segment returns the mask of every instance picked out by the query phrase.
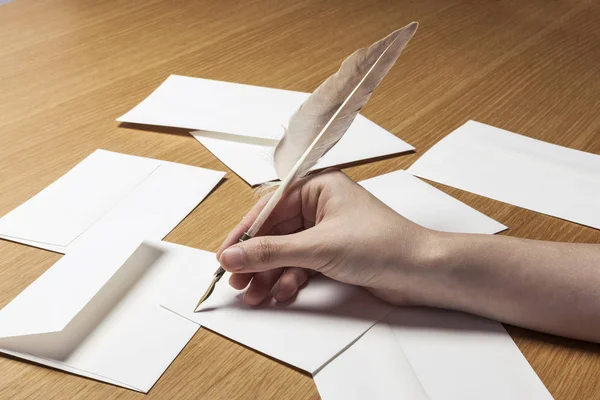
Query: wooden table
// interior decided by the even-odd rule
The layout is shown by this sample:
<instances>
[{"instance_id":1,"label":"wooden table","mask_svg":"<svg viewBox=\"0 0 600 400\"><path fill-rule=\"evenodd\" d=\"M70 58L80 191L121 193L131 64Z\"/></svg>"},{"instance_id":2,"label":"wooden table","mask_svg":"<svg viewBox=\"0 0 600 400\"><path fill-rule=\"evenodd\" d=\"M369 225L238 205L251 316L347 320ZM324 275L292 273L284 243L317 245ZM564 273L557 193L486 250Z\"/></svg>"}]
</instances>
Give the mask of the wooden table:
<instances>
[{"instance_id":1,"label":"wooden table","mask_svg":"<svg viewBox=\"0 0 600 400\"><path fill-rule=\"evenodd\" d=\"M414 19L421 23L418 33L362 114L417 147L417 153L348 167L344 171L357 180L408 167L433 144L470 118L561 145L600 154L600 3L596 1L560 0L499 1L485 0L336 0L164 1L16 0L0 7L0 216L9 211L58 178L97 147L105 149L222 170L227 169L184 130L170 129L145 130L119 126L114 119L139 102L171 73L310 92L337 68L340 62L355 49L368 44ZM317 391L310 377L202 329L149 393L148 398L253 399L318 399ZM507 326L521 350L557 400L600 398L600 346L545 335ZM0 398L87 399L143 398L142 394L5 357L0 357ZM213 251L254 202L253 190L234 174L228 172L226 181L167 237L166 240ZM447 187L436 186L510 227L507 235L539 239L600 243L600 232ZM0 308L59 259L60 255L0 240Z\"/></svg>"}]
</instances>

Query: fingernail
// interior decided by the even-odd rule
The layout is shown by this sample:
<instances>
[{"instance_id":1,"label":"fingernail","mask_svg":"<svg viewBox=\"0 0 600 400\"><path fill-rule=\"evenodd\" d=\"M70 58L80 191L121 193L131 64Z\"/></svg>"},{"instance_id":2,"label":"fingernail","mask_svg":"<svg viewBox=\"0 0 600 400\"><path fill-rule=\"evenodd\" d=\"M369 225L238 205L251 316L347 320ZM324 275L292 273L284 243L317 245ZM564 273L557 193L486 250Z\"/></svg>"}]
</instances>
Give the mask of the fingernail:
<instances>
[{"instance_id":1,"label":"fingernail","mask_svg":"<svg viewBox=\"0 0 600 400\"><path fill-rule=\"evenodd\" d=\"M239 247L231 247L224 250L220 258L221 263L225 269L232 271L242 270L246 265L246 259L245 252Z\"/></svg>"}]
</instances>

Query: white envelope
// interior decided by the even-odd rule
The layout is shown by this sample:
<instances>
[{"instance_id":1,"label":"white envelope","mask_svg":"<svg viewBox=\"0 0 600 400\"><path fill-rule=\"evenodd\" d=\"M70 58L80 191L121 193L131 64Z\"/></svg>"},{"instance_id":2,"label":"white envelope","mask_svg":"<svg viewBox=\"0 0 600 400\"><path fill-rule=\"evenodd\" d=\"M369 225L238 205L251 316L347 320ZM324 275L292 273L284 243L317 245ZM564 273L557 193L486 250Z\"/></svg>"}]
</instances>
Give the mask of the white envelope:
<instances>
[{"instance_id":1,"label":"white envelope","mask_svg":"<svg viewBox=\"0 0 600 400\"><path fill-rule=\"evenodd\" d=\"M178 293L163 303L165 307L187 319L249 347L313 374L317 372L322 366L341 352L380 319L389 312L390 306L379 301L361 288L342 284L321 276L312 278L306 287L302 289L291 304L281 305L271 301L258 307L246 306L242 301L243 292L236 291L227 284L230 274L225 275L212 294L203 304L200 312L194 313L194 308L199 298L199 292L208 286L213 275L202 268L189 275L186 285L180 288ZM200 265L216 269L218 265L214 256Z\"/></svg>"},{"instance_id":2,"label":"white envelope","mask_svg":"<svg viewBox=\"0 0 600 400\"><path fill-rule=\"evenodd\" d=\"M225 164L249 184L254 185L277 179L272 160L274 147L282 136L291 116L310 94L306 93L182 76L172 75L137 106L116 120L123 122L176 127L199 130L191 134ZM316 169L414 150L411 146L359 114L340 142L316 165Z\"/></svg>"},{"instance_id":3,"label":"white envelope","mask_svg":"<svg viewBox=\"0 0 600 400\"><path fill-rule=\"evenodd\" d=\"M71 248L67 254L0 311L0 352L112 384L143 392L148 392L197 330L198 326L160 307L159 303L163 297L183 286L189 272L202 266L196 262L200 254L214 260L214 255L178 245L177 259L173 260L169 251L170 245L163 242L142 242L123 238L104 240L86 234L84 239Z\"/></svg>"},{"instance_id":4,"label":"white envelope","mask_svg":"<svg viewBox=\"0 0 600 400\"><path fill-rule=\"evenodd\" d=\"M500 323L471 315L445 310L410 307L400 307L395 309L340 355L318 372L314 378L318 390L323 400L344 400L368 398L374 400L398 399L461 400L498 399L547 400L553 398Z\"/></svg>"},{"instance_id":5,"label":"white envelope","mask_svg":"<svg viewBox=\"0 0 600 400\"><path fill-rule=\"evenodd\" d=\"M362 186L395 211L406 218L420 225L433 230L448 232L494 234L507 229L507 227L443 192L402 170L400 170L359 182Z\"/></svg>"},{"instance_id":6,"label":"white envelope","mask_svg":"<svg viewBox=\"0 0 600 400\"><path fill-rule=\"evenodd\" d=\"M469 121L436 144L408 169L409 173L447 185L538 212L598 229L600 229L600 155L588 153L559 146L513 133L474 121Z\"/></svg>"},{"instance_id":7,"label":"white envelope","mask_svg":"<svg viewBox=\"0 0 600 400\"><path fill-rule=\"evenodd\" d=\"M90 229L101 222L112 227L112 231L107 229L107 235L135 236L141 239L162 239L212 190L223 177L225 173L186 165L101 150L97 150L64 175L39 193L0 219L0 238L30 245L61 253L65 253Z\"/></svg>"},{"instance_id":8,"label":"white envelope","mask_svg":"<svg viewBox=\"0 0 600 400\"><path fill-rule=\"evenodd\" d=\"M511 338L500 323L471 315L445 310L418 308L398 308L388 315L387 319L417 377L431 400L476 400L480 399L501 400L507 399L540 400L553 399L548 391Z\"/></svg>"},{"instance_id":9,"label":"white envelope","mask_svg":"<svg viewBox=\"0 0 600 400\"><path fill-rule=\"evenodd\" d=\"M328 364L313 377L322 400L385 400L389 399L410 400L429 400L428 396L414 372L390 326L384 320L376 324L351 346Z\"/></svg>"}]
</instances>

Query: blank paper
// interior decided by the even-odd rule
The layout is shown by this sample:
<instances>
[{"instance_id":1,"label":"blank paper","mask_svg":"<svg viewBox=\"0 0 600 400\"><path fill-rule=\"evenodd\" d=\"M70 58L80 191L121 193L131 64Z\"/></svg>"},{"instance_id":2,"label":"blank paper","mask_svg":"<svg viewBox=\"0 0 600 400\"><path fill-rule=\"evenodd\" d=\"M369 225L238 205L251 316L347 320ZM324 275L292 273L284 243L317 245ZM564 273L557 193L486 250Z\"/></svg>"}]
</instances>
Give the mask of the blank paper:
<instances>
[{"instance_id":1,"label":"blank paper","mask_svg":"<svg viewBox=\"0 0 600 400\"><path fill-rule=\"evenodd\" d=\"M202 131L195 131L190 133L212 153L235 173L251 185L256 185L278 179L273 162L273 153L278 140L264 139ZM412 146L408 145L371 121L359 115L355 120L349 130L342 138L312 169L316 170L338 165L342 165L362 160L413 150Z\"/></svg>"},{"instance_id":2,"label":"blank paper","mask_svg":"<svg viewBox=\"0 0 600 400\"><path fill-rule=\"evenodd\" d=\"M314 380L322 400L382 400L387 399L428 400L428 396L414 372L391 328L387 322L383 321L376 324L349 348L328 364L314 376Z\"/></svg>"},{"instance_id":3,"label":"blank paper","mask_svg":"<svg viewBox=\"0 0 600 400\"><path fill-rule=\"evenodd\" d=\"M600 230L600 156L548 143L470 120L436 144L408 169L411 174L440 183L545 214L595 228Z\"/></svg>"},{"instance_id":4,"label":"blank paper","mask_svg":"<svg viewBox=\"0 0 600 400\"><path fill-rule=\"evenodd\" d=\"M282 136L291 116L310 94L306 93L174 75L172 75L139 105L116 120L123 122L176 127L197 130L192 135L218 158L249 184L254 185L277 179L272 160L272 153L277 142ZM339 165L414 150L411 146L359 114L348 130L345 136L319 163L315 168Z\"/></svg>"},{"instance_id":5,"label":"blank paper","mask_svg":"<svg viewBox=\"0 0 600 400\"><path fill-rule=\"evenodd\" d=\"M427 228L439 231L450 232L493 234L507 229L507 227L443 192L404 171L400 170L363 181L359 183L392 209L409 220Z\"/></svg>"},{"instance_id":6,"label":"blank paper","mask_svg":"<svg viewBox=\"0 0 600 400\"><path fill-rule=\"evenodd\" d=\"M78 243L60 260L0 311L0 352L73 373L146 393L161 376L198 329L197 325L160 307L160 301L183 285L189 270L198 268L197 257L202 251L178 246L179 252L175 261L171 256L169 244L161 242L144 242L123 238L100 241L85 240Z\"/></svg>"},{"instance_id":7,"label":"blank paper","mask_svg":"<svg viewBox=\"0 0 600 400\"><path fill-rule=\"evenodd\" d=\"M110 225L110 229L103 228L108 234L137 235L141 238L162 239L216 186L225 173L186 165L101 150L97 150L56 181L26 202L0 219L0 237L9 240L62 253L66 252L82 235L95 225Z\"/></svg>"},{"instance_id":8,"label":"blank paper","mask_svg":"<svg viewBox=\"0 0 600 400\"><path fill-rule=\"evenodd\" d=\"M313 374L326 363L342 351L375 323L389 312L389 306L377 300L362 288L342 284L321 276L313 278L300 292L291 304L281 305L272 300L259 307L246 306L242 301L243 292L236 291L228 285L229 274L226 274L209 299L203 303L198 313L193 312L200 295L199 291L207 287L212 278L212 271L206 271L206 261L193 275L188 277L187 284L180 289L178 294L164 303L165 307L186 318L242 344ZM208 262L212 269L216 269L218 265L214 257Z\"/></svg>"},{"instance_id":9,"label":"blank paper","mask_svg":"<svg viewBox=\"0 0 600 400\"><path fill-rule=\"evenodd\" d=\"M511 338L500 323L471 315L451 311L421 308L398 308L388 315L389 323L401 346L407 359L431 400L462 400L497 399L548 400L552 397Z\"/></svg>"},{"instance_id":10,"label":"blank paper","mask_svg":"<svg viewBox=\"0 0 600 400\"><path fill-rule=\"evenodd\" d=\"M123 122L203 130L268 139L280 139L284 132L284 125L292 114L302 103L308 95L306 93L199 78L175 75L171 75L152 93L138 105L116 120Z\"/></svg>"}]
</instances>

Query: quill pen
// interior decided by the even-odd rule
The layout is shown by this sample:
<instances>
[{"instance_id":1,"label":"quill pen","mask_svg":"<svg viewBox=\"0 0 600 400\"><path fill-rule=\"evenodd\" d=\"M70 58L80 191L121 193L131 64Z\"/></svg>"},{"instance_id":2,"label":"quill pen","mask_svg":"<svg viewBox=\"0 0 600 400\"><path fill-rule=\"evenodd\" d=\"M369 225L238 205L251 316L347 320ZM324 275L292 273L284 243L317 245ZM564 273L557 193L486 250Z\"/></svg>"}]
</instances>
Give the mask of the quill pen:
<instances>
[{"instance_id":1,"label":"quill pen","mask_svg":"<svg viewBox=\"0 0 600 400\"><path fill-rule=\"evenodd\" d=\"M247 232L240 238L240 242L254 237L293 183L305 176L321 157L327 153L342 137L376 88L394 64L407 44L414 34L418 25L415 21L394 32L367 48L359 49L345 60L338 71L321 84L304 102L291 118L287 130L275 149L274 162L277 174L282 182ZM198 312L198 308L212 293L216 284L226 271L219 266L208 289L197 305L194 312Z\"/></svg>"}]
</instances>

